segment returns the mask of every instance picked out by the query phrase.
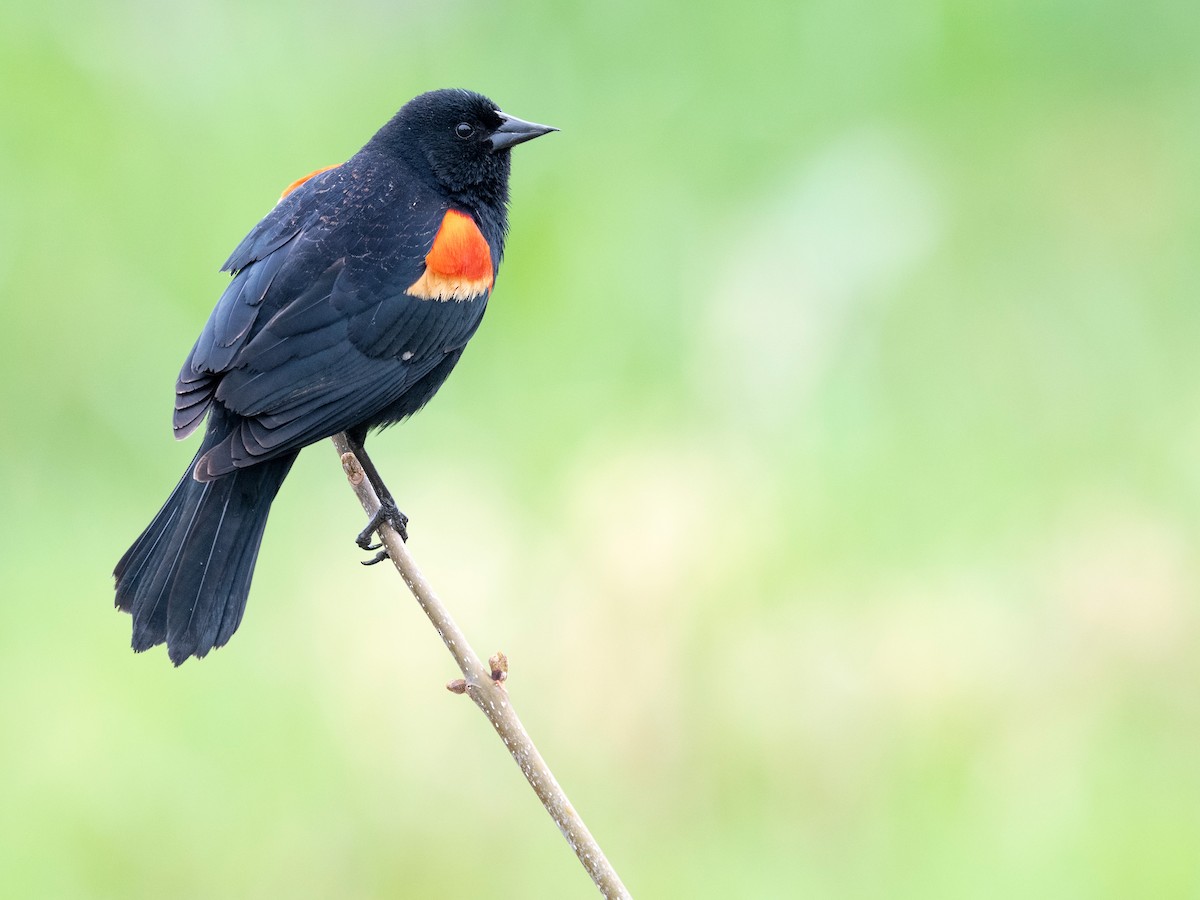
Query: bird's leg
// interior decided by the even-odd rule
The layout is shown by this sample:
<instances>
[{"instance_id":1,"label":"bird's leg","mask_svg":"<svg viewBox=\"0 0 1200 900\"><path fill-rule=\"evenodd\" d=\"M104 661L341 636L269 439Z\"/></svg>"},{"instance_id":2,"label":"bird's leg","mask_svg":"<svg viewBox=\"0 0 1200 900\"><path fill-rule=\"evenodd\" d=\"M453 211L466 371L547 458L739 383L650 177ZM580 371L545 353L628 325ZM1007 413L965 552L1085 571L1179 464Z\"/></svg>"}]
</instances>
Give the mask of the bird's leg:
<instances>
[{"instance_id":1,"label":"bird's leg","mask_svg":"<svg viewBox=\"0 0 1200 900\"><path fill-rule=\"evenodd\" d=\"M363 562L364 565L372 565L388 558L387 550L382 548L382 543L372 543L372 538L384 522L388 523L405 542L408 538L407 529L408 517L400 511L394 499L384 483L365 449L364 440L360 437L348 434L349 444L360 464L365 476L372 486L380 503L379 509L371 516L366 526L356 537L356 542L363 550L378 550L373 559Z\"/></svg>"}]
</instances>

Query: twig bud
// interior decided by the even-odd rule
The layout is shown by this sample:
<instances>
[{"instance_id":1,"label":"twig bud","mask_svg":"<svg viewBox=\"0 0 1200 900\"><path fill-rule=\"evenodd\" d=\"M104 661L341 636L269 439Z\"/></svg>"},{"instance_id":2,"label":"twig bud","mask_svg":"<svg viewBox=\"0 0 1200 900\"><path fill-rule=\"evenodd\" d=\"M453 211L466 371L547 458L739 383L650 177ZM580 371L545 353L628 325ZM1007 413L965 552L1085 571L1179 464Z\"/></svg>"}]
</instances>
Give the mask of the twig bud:
<instances>
[{"instance_id":1,"label":"twig bud","mask_svg":"<svg viewBox=\"0 0 1200 900\"><path fill-rule=\"evenodd\" d=\"M351 484L357 486L361 484L365 477L365 474L356 456L351 452L345 452L340 455L343 468Z\"/></svg>"}]
</instances>

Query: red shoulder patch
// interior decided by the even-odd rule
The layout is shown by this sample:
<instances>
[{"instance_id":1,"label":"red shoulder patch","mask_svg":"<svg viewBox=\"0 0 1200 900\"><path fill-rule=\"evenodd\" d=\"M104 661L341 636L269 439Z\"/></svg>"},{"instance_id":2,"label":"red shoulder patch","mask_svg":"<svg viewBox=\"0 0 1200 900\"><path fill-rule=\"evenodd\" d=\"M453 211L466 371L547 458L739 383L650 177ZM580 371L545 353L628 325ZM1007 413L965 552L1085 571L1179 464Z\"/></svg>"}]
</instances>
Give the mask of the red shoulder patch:
<instances>
[{"instance_id":1,"label":"red shoulder patch","mask_svg":"<svg viewBox=\"0 0 1200 900\"><path fill-rule=\"evenodd\" d=\"M445 214L430 250L425 258L425 273L405 292L420 299L443 300L469 300L490 290L495 279L489 245L470 215L450 209Z\"/></svg>"},{"instance_id":2,"label":"red shoulder patch","mask_svg":"<svg viewBox=\"0 0 1200 900\"><path fill-rule=\"evenodd\" d=\"M289 184L280 196L280 200L285 198L309 180L322 173L337 167L342 164L333 164L335 165L326 166L313 171Z\"/></svg>"}]
</instances>

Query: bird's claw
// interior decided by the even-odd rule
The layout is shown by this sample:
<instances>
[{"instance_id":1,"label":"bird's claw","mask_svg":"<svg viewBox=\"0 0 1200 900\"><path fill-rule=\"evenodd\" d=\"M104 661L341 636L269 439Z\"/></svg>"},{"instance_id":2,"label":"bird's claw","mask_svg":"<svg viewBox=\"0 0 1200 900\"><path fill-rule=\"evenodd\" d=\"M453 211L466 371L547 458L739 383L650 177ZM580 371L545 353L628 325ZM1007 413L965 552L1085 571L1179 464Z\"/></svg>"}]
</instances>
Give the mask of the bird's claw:
<instances>
[{"instance_id":1,"label":"bird's claw","mask_svg":"<svg viewBox=\"0 0 1200 900\"><path fill-rule=\"evenodd\" d=\"M356 536L356 544L365 551L379 551L372 560L364 561L363 565L373 565L389 557L381 542L375 543L371 540L377 533L381 525L386 522L394 529L404 542L408 539L407 529L408 517L396 507L394 500L389 499L383 502L369 520L366 527Z\"/></svg>"},{"instance_id":2,"label":"bird's claw","mask_svg":"<svg viewBox=\"0 0 1200 900\"><path fill-rule=\"evenodd\" d=\"M372 566L390 558L387 549L380 549L372 559L360 561L363 566Z\"/></svg>"}]
</instances>

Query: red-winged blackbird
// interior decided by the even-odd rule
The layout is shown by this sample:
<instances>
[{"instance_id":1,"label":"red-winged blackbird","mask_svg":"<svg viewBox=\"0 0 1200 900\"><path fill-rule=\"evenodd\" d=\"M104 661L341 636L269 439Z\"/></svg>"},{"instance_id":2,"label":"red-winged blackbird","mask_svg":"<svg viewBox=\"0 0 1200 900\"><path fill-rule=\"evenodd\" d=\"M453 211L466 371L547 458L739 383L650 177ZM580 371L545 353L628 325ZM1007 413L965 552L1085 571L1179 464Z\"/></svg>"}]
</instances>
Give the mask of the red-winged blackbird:
<instances>
[{"instance_id":1,"label":"red-winged blackbird","mask_svg":"<svg viewBox=\"0 0 1200 900\"><path fill-rule=\"evenodd\" d=\"M138 652L164 642L175 665L225 644L240 623L270 506L300 449L344 430L359 451L369 430L395 423L419 410L443 384L479 325L501 260L506 232L510 147L556 129L508 116L479 93L442 89L409 101L351 160L293 183L272 211L240 243L222 268L233 276L183 366L176 387L174 428L177 439L189 435L208 415L207 431L196 457L159 513L115 567L117 608L133 613L132 647ZM407 520L384 492L384 508L357 538L364 549L384 518L403 532ZM381 488L370 460L360 453L369 478Z\"/></svg>"}]
</instances>

